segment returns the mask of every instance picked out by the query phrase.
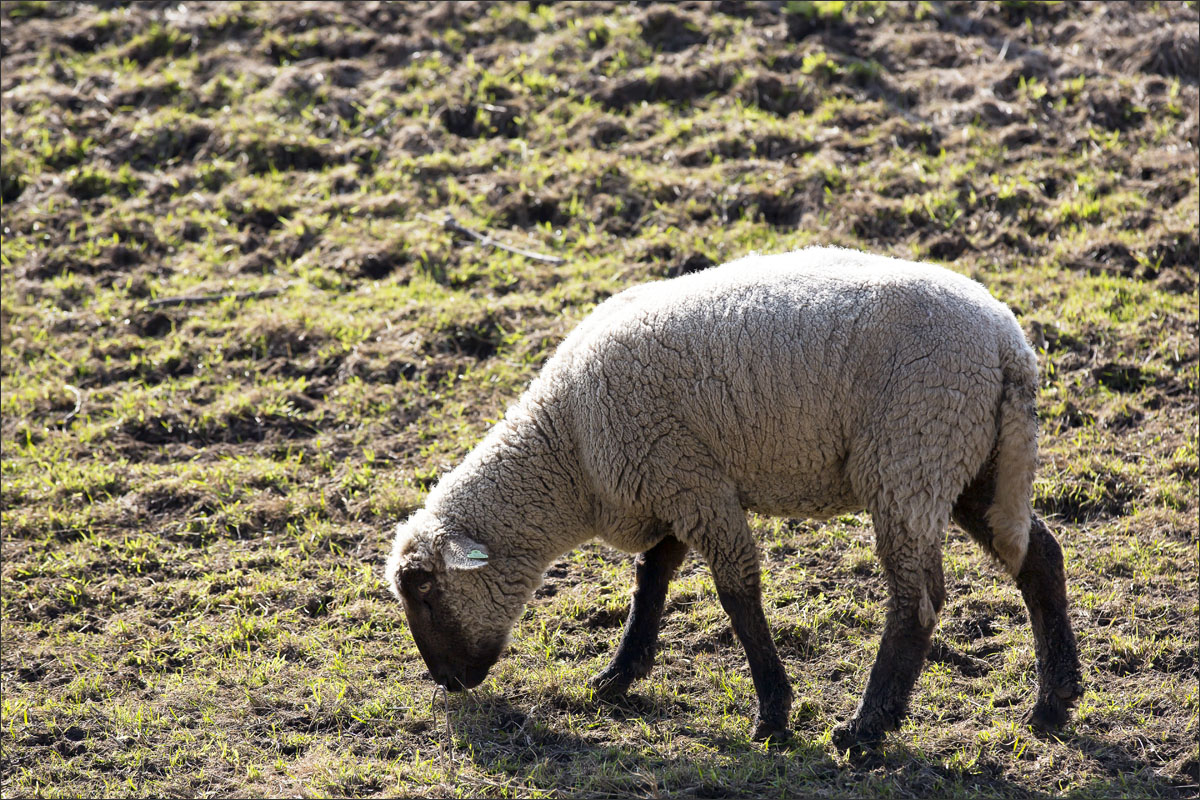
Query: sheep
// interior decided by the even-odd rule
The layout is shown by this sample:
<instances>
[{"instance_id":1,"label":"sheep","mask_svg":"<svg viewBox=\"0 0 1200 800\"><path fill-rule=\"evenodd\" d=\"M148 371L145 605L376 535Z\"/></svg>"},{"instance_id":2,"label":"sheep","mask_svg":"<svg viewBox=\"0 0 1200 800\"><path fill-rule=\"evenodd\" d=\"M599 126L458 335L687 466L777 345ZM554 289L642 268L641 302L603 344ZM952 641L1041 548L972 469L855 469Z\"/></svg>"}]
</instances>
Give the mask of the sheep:
<instances>
[{"instance_id":1,"label":"sheep","mask_svg":"<svg viewBox=\"0 0 1200 800\"><path fill-rule=\"evenodd\" d=\"M511 628L554 559L595 537L635 555L636 583L623 636L610 663L592 682L600 697L617 697L652 670L668 584L690 548L708 563L719 599L746 654L759 702L752 733L757 740L784 741L793 694L762 609L759 557L745 511L820 519L863 509L870 511L890 599L876 661L854 716L833 730L838 749L874 746L903 719L945 598L940 542L951 518L1014 577L1030 613L1039 678L1038 698L1026 720L1042 730L1060 727L1082 691L1077 649L1068 616L1063 552L1029 501L1036 459L1036 359L1011 311L979 284L944 268L840 249L814 247L784 254L751 256L692 274L630 288L603 302L564 340L522 396L474 449L430 491L423 508L399 525L384 575L404 608L413 638L435 682L454 691L478 686L506 646Z\"/></svg>"}]
</instances>

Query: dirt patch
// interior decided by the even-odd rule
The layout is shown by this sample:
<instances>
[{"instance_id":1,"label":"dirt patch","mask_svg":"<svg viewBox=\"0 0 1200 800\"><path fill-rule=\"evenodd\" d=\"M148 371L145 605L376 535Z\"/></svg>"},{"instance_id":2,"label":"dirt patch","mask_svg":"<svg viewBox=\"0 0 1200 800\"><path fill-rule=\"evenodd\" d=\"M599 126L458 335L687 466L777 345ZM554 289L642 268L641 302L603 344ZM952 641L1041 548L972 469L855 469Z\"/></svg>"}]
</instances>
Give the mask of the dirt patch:
<instances>
[{"instance_id":1,"label":"dirt patch","mask_svg":"<svg viewBox=\"0 0 1200 800\"><path fill-rule=\"evenodd\" d=\"M666 52L677 52L708 41L708 36L704 28L704 19L699 15L684 13L668 5L657 5L648 9L639 19L643 40L656 49Z\"/></svg>"},{"instance_id":2,"label":"dirt patch","mask_svg":"<svg viewBox=\"0 0 1200 800\"><path fill-rule=\"evenodd\" d=\"M611 80L603 84L596 94L597 98L605 107L616 110L623 110L644 102L663 102L679 104L709 96L727 89L733 84L735 77L733 69L720 67L698 68L679 67L666 71L656 71L652 74L637 74Z\"/></svg>"}]
</instances>

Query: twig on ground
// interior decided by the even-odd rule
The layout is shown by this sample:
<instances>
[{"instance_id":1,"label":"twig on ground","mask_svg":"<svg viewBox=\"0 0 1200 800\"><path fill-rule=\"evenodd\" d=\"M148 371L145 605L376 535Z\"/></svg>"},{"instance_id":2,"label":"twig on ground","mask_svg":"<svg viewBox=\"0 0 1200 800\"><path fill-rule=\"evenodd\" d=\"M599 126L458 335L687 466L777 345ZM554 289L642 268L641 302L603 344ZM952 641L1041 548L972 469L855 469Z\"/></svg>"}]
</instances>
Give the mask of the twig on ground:
<instances>
[{"instance_id":1,"label":"twig on ground","mask_svg":"<svg viewBox=\"0 0 1200 800\"><path fill-rule=\"evenodd\" d=\"M78 415L81 409L83 400L81 391L76 387L66 383L65 388L74 394L76 400L74 408L58 423L62 426L65 426L74 418Z\"/></svg>"},{"instance_id":2,"label":"twig on ground","mask_svg":"<svg viewBox=\"0 0 1200 800\"><path fill-rule=\"evenodd\" d=\"M147 302L147 307L154 307L195 305L219 302L228 298L233 298L240 301L265 298L279 295L292 285L290 283L283 287L273 288L250 292L225 292L206 294L173 296L153 299Z\"/></svg>"},{"instance_id":3,"label":"twig on ground","mask_svg":"<svg viewBox=\"0 0 1200 800\"><path fill-rule=\"evenodd\" d=\"M475 239L485 245L490 246L531 259L552 264L560 264L566 262L562 257L548 255L508 245L488 235L479 232L460 224L452 214L448 213L440 223L445 230L461 233ZM424 214L418 214L418 218L431 222L438 221Z\"/></svg>"},{"instance_id":4,"label":"twig on ground","mask_svg":"<svg viewBox=\"0 0 1200 800\"><path fill-rule=\"evenodd\" d=\"M383 127L390 124L404 109L400 107L394 109L385 117L362 133L363 138L369 138L373 136Z\"/></svg>"}]
</instances>

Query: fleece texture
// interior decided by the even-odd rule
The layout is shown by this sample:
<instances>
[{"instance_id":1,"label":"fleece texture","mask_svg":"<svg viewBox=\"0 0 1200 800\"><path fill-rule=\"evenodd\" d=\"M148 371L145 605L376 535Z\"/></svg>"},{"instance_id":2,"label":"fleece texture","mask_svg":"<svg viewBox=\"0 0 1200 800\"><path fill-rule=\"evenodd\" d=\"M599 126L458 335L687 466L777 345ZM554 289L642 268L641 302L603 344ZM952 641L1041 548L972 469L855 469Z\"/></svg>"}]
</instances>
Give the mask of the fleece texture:
<instances>
[{"instance_id":1,"label":"fleece texture","mask_svg":"<svg viewBox=\"0 0 1200 800\"><path fill-rule=\"evenodd\" d=\"M1036 462L1036 359L1012 313L978 283L943 268L834 248L811 248L779 255L755 255L701 272L629 289L602 303L565 339L530 387L465 460L436 485L423 510L399 527L386 575L400 594L398 573L419 568L433 577L459 647L478 639L492 648L505 637L552 560L595 536L630 553L647 551L669 533L707 558L719 587L759 586L758 554L744 511L820 519L865 508L874 516L878 555L888 575L893 605L913 609L924 625L932 625L941 602L941 541L954 502L987 462L995 463L996 491L988 516L992 549L1012 574L1019 573L1029 543L1031 486ZM463 537L486 548L490 560L482 569L447 568L443 553Z\"/></svg>"}]
</instances>

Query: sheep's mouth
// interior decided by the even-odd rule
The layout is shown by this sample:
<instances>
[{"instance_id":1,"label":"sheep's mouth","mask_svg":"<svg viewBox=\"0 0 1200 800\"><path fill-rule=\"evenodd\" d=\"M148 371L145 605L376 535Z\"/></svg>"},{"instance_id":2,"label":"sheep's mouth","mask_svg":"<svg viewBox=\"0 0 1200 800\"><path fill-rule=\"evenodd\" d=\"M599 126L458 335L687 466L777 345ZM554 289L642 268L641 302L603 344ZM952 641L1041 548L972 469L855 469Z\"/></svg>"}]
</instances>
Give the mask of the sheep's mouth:
<instances>
[{"instance_id":1,"label":"sheep's mouth","mask_svg":"<svg viewBox=\"0 0 1200 800\"><path fill-rule=\"evenodd\" d=\"M433 662L427 658L426 662L430 669L430 673L436 683L452 692L458 692L472 689L482 683L491 667L499 658L503 649L503 645L497 647L487 647L483 653L451 665L448 661Z\"/></svg>"},{"instance_id":2,"label":"sheep's mouth","mask_svg":"<svg viewBox=\"0 0 1200 800\"><path fill-rule=\"evenodd\" d=\"M439 680L438 684L450 692L459 692L472 689L481 684L486 675L487 669L478 672L478 674L450 677L449 679Z\"/></svg>"}]
</instances>

